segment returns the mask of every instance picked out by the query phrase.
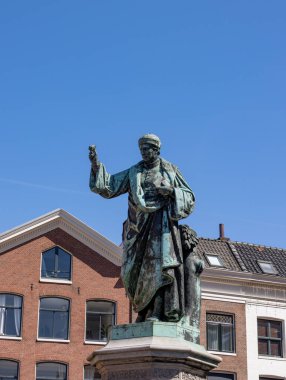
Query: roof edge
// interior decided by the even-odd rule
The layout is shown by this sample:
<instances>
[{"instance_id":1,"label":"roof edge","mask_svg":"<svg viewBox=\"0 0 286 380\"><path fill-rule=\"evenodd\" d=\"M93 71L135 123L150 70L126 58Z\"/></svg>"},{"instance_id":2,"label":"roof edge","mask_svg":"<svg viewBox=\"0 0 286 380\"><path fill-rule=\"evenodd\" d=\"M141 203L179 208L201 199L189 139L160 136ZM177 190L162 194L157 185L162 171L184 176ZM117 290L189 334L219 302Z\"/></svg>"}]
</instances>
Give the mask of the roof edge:
<instances>
[{"instance_id":1,"label":"roof edge","mask_svg":"<svg viewBox=\"0 0 286 380\"><path fill-rule=\"evenodd\" d=\"M63 230L116 265L120 267L121 263L122 249L77 218L62 209L56 209L35 219L0 234L0 253L4 252L52 230L58 228Z\"/></svg>"}]
</instances>

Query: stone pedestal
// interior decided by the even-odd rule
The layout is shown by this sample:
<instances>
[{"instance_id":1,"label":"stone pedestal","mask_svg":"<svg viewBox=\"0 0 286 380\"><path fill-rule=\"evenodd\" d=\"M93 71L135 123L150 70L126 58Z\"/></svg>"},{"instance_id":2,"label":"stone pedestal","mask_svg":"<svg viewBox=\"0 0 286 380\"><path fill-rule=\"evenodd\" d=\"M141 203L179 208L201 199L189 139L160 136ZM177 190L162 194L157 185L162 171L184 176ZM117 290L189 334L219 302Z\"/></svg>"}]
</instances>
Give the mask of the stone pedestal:
<instances>
[{"instance_id":1,"label":"stone pedestal","mask_svg":"<svg viewBox=\"0 0 286 380\"><path fill-rule=\"evenodd\" d=\"M190 338L192 335L188 328L175 323L155 322L145 322L141 323L115 326L112 328L110 340L104 348L94 352L88 358L91 364L97 367L102 377L102 380L131 380L135 379L148 380L206 380L208 372L217 367L221 359L217 356L208 353L203 346L193 343Z\"/></svg>"}]
</instances>

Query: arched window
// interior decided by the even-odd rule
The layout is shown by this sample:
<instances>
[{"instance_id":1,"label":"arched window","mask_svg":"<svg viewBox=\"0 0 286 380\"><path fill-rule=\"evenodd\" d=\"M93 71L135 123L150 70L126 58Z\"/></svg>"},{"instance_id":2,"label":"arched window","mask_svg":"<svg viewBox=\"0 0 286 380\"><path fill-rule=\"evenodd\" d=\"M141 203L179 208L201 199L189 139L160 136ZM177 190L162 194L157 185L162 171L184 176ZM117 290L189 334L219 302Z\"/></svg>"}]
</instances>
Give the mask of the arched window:
<instances>
[{"instance_id":1,"label":"arched window","mask_svg":"<svg viewBox=\"0 0 286 380\"><path fill-rule=\"evenodd\" d=\"M106 342L108 334L108 329L115 324L115 303L108 301L97 300L87 301L86 310L86 341L91 341Z\"/></svg>"},{"instance_id":2,"label":"arched window","mask_svg":"<svg viewBox=\"0 0 286 380\"><path fill-rule=\"evenodd\" d=\"M54 339L67 340L69 332L69 312L70 304L69 300L53 297L46 297L40 300L39 326L38 338L49 339Z\"/></svg>"},{"instance_id":3,"label":"arched window","mask_svg":"<svg viewBox=\"0 0 286 380\"><path fill-rule=\"evenodd\" d=\"M18 380L19 376L18 375L18 371L19 373L18 367L19 367L17 362L9 360L0 360L0 380Z\"/></svg>"},{"instance_id":4,"label":"arched window","mask_svg":"<svg viewBox=\"0 0 286 380\"><path fill-rule=\"evenodd\" d=\"M22 306L22 297L17 295L9 294L0 294L0 337L3 336L17 337L21 336L21 328Z\"/></svg>"},{"instance_id":5,"label":"arched window","mask_svg":"<svg viewBox=\"0 0 286 380\"><path fill-rule=\"evenodd\" d=\"M101 379L101 377L98 371L94 366L86 365L84 368L84 380L92 380Z\"/></svg>"},{"instance_id":6,"label":"arched window","mask_svg":"<svg viewBox=\"0 0 286 380\"><path fill-rule=\"evenodd\" d=\"M208 376L208 380L233 380L235 379L234 374L220 373L215 372L213 373L209 373Z\"/></svg>"},{"instance_id":7,"label":"arched window","mask_svg":"<svg viewBox=\"0 0 286 380\"><path fill-rule=\"evenodd\" d=\"M71 281L71 255L59 247L54 247L42 253L41 277L43 279L51 279L58 280L58 279L62 280Z\"/></svg>"},{"instance_id":8,"label":"arched window","mask_svg":"<svg viewBox=\"0 0 286 380\"><path fill-rule=\"evenodd\" d=\"M67 365L59 363L51 362L41 362L43 363L38 363L36 366L36 380L67 380Z\"/></svg>"}]
</instances>

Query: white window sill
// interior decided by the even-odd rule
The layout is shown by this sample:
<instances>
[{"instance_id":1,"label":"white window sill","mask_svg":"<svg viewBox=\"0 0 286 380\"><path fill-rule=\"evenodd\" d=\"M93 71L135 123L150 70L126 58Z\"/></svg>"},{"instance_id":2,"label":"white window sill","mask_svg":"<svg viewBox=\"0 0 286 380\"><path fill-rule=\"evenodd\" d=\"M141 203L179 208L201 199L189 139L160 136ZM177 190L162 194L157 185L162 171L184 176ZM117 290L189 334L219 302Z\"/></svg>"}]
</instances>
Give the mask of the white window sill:
<instances>
[{"instance_id":1,"label":"white window sill","mask_svg":"<svg viewBox=\"0 0 286 380\"><path fill-rule=\"evenodd\" d=\"M70 340L65 340L55 339L41 338L37 338L37 341L40 342L45 342L60 343L70 343Z\"/></svg>"},{"instance_id":2,"label":"white window sill","mask_svg":"<svg viewBox=\"0 0 286 380\"><path fill-rule=\"evenodd\" d=\"M84 341L85 344L90 345L105 345L109 342L97 341L91 341L88 340Z\"/></svg>"},{"instance_id":3,"label":"white window sill","mask_svg":"<svg viewBox=\"0 0 286 380\"><path fill-rule=\"evenodd\" d=\"M258 358L258 359L267 360L273 360L282 361L286 361L286 358L285 357L281 357L269 356L271 355L263 356L259 355Z\"/></svg>"},{"instance_id":4,"label":"white window sill","mask_svg":"<svg viewBox=\"0 0 286 380\"><path fill-rule=\"evenodd\" d=\"M68 280L54 279L45 278L41 278L40 281L42 283L51 283L64 284L68 284L68 285L72 284L72 281Z\"/></svg>"},{"instance_id":5,"label":"white window sill","mask_svg":"<svg viewBox=\"0 0 286 380\"><path fill-rule=\"evenodd\" d=\"M232 356L237 356L237 354L235 353L228 352L212 351L208 350L209 353L217 355Z\"/></svg>"},{"instance_id":6,"label":"white window sill","mask_svg":"<svg viewBox=\"0 0 286 380\"><path fill-rule=\"evenodd\" d=\"M21 341L22 339L22 337L20 337L10 336L0 335L0 339L7 340L14 340Z\"/></svg>"}]
</instances>

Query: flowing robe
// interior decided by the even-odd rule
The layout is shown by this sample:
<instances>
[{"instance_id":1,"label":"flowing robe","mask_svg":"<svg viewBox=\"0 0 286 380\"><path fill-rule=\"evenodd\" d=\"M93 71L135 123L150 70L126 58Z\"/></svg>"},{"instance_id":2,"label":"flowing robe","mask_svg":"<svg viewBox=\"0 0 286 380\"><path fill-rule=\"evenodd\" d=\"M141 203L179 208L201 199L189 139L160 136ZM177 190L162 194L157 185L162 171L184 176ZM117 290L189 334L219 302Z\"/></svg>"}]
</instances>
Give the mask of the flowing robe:
<instances>
[{"instance_id":1,"label":"flowing robe","mask_svg":"<svg viewBox=\"0 0 286 380\"><path fill-rule=\"evenodd\" d=\"M177 167L160 157L158 165L150 169L146 167L143 161L122 172L112 175L108 174L104 165L101 162L95 175L91 169L90 184L90 190L106 198L112 198L128 192L128 217L123 226L123 257L121 275L127 294L133 305L134 310L139 312L148 307L158 290L163 288L164 294L164 305L163 309L164 320L178 320L184 313L184 279L183 256L178 224L178 220L187 217L192 211L195 199L192 191L180 173ZM171 197L165 198L159 194L155 187L166 185L173 187L174 191Z\"/></svg>"}]
</instances>

